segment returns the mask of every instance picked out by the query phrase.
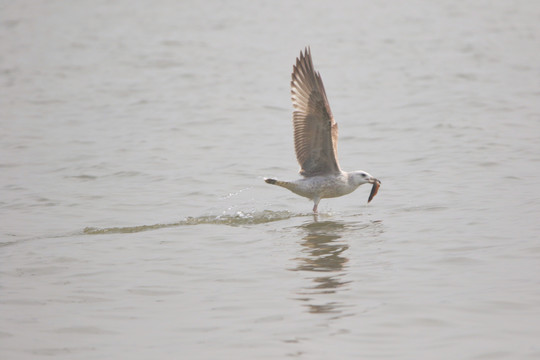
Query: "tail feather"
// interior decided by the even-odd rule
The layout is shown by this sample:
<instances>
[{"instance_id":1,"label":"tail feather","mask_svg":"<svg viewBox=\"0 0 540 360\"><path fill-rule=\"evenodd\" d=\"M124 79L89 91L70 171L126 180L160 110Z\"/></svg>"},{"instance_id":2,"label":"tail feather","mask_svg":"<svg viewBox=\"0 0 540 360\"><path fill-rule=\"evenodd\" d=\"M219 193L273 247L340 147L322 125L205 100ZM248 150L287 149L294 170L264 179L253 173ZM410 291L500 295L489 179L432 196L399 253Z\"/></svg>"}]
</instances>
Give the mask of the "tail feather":
<instances>
[{"instance_id":1,"label":"tail feather","mask_svg":"<svg viewBox=\"0 0 540 360\"><path fill-rule=\"evenodd\" d=\"M309 195L307 195L303 192L299 192L297 186L295 182L284 181L271 178L264 178L264 179L266 183L282 187L287 189L299 195L304 196L309 198Z\"/></svg>"}]
</instances>

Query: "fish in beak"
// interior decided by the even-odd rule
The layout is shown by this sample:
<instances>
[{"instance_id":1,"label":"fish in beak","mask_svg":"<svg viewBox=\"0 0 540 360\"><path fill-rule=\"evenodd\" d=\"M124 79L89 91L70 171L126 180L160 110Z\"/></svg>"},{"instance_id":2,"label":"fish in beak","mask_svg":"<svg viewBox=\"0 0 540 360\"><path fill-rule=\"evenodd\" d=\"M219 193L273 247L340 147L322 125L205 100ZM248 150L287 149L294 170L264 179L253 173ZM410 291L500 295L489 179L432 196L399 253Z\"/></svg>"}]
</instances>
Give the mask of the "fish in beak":
<instances>
[{"instance_id":1,"label":"fish in beak","mask_svg":"<svg viewBox=\"0 0 540 360\"><path fill-rule=\"evenodd\" d=\"M374 198L378 191L381 184L380 180L376 179L377 178L373 178L368 182L372 184L373 184L368 200L368 204Z\"/></svg>"}]
</instances>

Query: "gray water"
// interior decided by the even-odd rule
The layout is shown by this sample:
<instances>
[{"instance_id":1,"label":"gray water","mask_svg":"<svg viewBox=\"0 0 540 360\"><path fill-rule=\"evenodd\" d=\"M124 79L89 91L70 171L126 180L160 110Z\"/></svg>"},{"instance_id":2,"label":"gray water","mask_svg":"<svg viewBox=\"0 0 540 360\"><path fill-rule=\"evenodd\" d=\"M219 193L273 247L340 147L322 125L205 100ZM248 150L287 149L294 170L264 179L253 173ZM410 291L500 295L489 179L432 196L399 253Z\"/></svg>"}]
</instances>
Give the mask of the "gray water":
<instances>
[{"instance_id":1,"label":"gray water","mask_svg":"<svg viewBox=\"0 0 540 360\"><path fill-rule=\"evenodd\" d=\"M540 4L536 1L171 1L27 1L0 1L0 359L539 359L540 355ZM318 219L310 213L312 203L280 188L264 184L263 177L298 178L293 146L289 81L294 59L307 44L323 78L335 118L340 126L339 156L343 170L366 170L383 181L378 196L366 206L370 188L365 185L349 196L321 201Z\"/></svg>"}]
</instances>

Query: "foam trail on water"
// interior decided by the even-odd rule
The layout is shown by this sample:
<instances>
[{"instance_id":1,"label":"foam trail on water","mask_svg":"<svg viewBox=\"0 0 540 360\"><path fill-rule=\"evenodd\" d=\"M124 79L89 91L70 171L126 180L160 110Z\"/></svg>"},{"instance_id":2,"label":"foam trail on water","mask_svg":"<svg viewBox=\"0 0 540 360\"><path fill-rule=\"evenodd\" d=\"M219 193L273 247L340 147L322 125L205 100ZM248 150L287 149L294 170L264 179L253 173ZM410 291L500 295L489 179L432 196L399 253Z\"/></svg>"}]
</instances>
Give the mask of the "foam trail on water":
<instances>
[{"instance_id":1,"label":"foam trail on water","mask_svg":"<svg viewBox=\"0 0 540 360\"><path fill-rule=\"evenodd\" d=\"M163 224L143 225L127 227L114 227L104 228L88 227L83 230L83 233L91 235L121 233L133 233L171 227L197 225L206 224L236 226L254 225L289 219L295 217L305 216L305 214L295 214L288 211L277 211L263 210L265 211L246 212L238 211L232 215L225 214L216 216L212 215L193 217L189 217L177 222Z\"/></svg>"}]
</instances>

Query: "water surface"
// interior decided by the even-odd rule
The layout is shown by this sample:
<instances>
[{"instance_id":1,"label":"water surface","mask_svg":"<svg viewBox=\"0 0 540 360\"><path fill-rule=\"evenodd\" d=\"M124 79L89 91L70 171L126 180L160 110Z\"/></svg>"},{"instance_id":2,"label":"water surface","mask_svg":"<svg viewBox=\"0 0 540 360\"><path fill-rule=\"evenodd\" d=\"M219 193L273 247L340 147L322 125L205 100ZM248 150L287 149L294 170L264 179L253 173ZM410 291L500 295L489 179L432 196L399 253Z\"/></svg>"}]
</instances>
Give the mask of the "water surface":
<instances>
[{"instance_id":1,"label":"water surface","mask_svg":"<svg viewBox=\"0 0 540 360\"><path fill-rule=\"evenodd\" d=\"M160 1L149 4L125 2L4 1L0 6L0 355L7 359L173 358L208 359L536 359L540 357L540 191L540 51L540 8L535 1L415 1L406 3L349 1L332 2ZM366 170L383 181L377 197L367 206L368 186L346 197L321 201L319 217L311 215L312 203L282 189L264 184L263 177L296 178L298 168L293 151L289 80L295 57L310 44L316 68L321 72L332 109L340 128L339 156L343 170Z\"/></svg>"}]
</instances>

